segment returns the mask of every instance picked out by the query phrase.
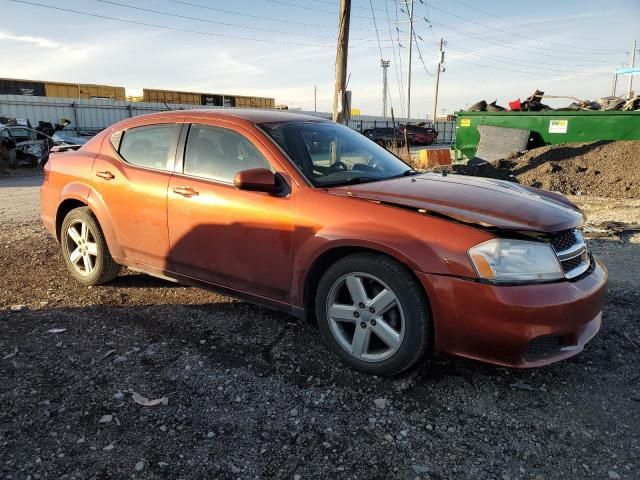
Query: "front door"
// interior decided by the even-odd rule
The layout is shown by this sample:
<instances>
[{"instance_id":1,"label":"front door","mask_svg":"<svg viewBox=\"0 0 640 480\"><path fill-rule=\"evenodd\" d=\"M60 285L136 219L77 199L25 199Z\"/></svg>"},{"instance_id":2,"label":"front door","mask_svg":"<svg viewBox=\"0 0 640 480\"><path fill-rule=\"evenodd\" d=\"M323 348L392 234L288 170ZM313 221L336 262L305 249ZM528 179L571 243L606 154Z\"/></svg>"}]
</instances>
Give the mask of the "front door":
<instances>
[{"instance_id":1,"label":"front door","mask_svg":"<svg viewBox=\"0 0 640 480\"><path fill-rule=\"evenodd\" d=\"M167 229L167 190L174 164L177 142L182 124L165 123L153 125L134 127L116 133L106 140L93 165L92 181L95 192L100 198L94 200L103 204L117 238L126 258L135 263L161 270L169 270L169 241Z\"/></svg>"},{"instance_id":2,"label":"front door","mask_svg":"<svg viewBox=\"0 0 640 480\"><path fill-rule=\"evenodd\" d=\"M291 202L288 197L278 197L264 193L238 190L233 185L233 178L238 171L261 167L276 170L267 148L250 132L239 126L226 123L222 126L192 124L189 130L181 169L170 179L168 193L168 214L171 257L177 272L197 279L274 300L287 301L291 288L293 223Z\"/></svg>"}]
</instances>

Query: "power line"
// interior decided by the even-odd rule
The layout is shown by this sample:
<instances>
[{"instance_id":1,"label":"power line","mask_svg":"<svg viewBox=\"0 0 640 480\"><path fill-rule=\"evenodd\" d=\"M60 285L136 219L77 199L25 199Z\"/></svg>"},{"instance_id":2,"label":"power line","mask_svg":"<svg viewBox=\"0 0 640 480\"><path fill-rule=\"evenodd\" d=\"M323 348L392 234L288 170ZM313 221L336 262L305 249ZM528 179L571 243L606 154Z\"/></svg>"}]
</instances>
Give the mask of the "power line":
<instances>
[{"instance_id":1,"label":"power line","mask_svg":"<svg viewBox=\"0 0 640 480\"><path fill-rule=\"evenodd\" d=\"M494 69L529 75L533 75L545 77L558 77L558 74L548 74L537 72L518 70L495 66L480 64L474 62L470 62L465 60L458 60L459 63L492 69ZM575 73L581 76L590 75L599 75L608 74L611 72L604 72L583 73ZM456 58L454 58L452 63L455 63ZM575 72L563 72L566 73L573 73Z\"/></svg>"},{"instance_id":2,"label":"power line","mask_svg":"<svg viewBox=\"0 0 640 480\"><path fill-rule=\"evenodd\" d=\"M301 9L320 12L334 15L337 13L334 11L330 11L316 8L283 1L279 0L266 0L269 2L273 3ZM370 20L373 18L368 16L353 15L352 13L351 17L356 18L360 18Z\"/></svg>"},{"instance_id":3,"label":"power line","mask_svg":"<svg viewBox=\"0 0 640 480\"><path fill-rule=\"evenodd\" d=\"M384 57L383 54L380 39L378 32L376 19L374 13L372 0L369 0L370 5L371 9L373 22L376 33L377 40L380 53L380 57L382 61L383 57Z\"/></svg>"},{"instance_id":4,"label":"power line","mask_svg":"<svg viewBox=\"0 0 640 480\"><path fill-rule=\"evenodd\" d=\"M386 118L386 99L388 93L389 102L392 110L393 108L393 104L391 96L387 88L387 69L389 65L388 61L385 63L379 35L373 5L373 1L369 0L373 20L374 28L376 32L380 54L381 67L383 68L383 114Z\"/></svg>"},{"instance_id":5,"label":"power line","mask_svg":"<svg viewBox=\"0 0 640 480\"><path fill-rule=\"evenodd\" d=\"M391 44L393 52L394 60L394 67L396 75L397 86L398 88L401 112L404 116L404 100L402 92L403 92L403 86L401 76L398 69L398 63L396 60L396 54L395 43L393 43L393 37L391 27L391 21L386 0L385 1L385 9L389 34L389 37L392 43ZM397 57L400 57L399 53Z\"/></svg>"},{"instance_id":6,"label":"power line","mask_svg":"<svg viewBox=\"0 0 640 480\"><path fill-rule=\"evenodd\" d=\"M339 4L333 1L329 0L313 0L317 3L322 3L332 5L338 8ZM355 5L350 8L354 9L355 8L364 10L365 9L369 10L369 7L363 6L359 6ZM377 8L373 8L373 7L370 9L377 11L384 11L383 9Z\"/></svg>"},{"instance_id":7,"label":"power line","mask_svg":"<svg viewBox=\"0 0 640 480\"><path fill-rule=\"evenodd\" d=\"M184 5L223 13L251 18L273 22L285 23L289 25L293 22L289 20L283 20L282 18L268 17L229 10L212 7L207 5L179 0L165 0L167 1L176 4ZM319 24L296 21L296 25L316 27L335 30L337 28L332 25ZM351 30L367 31L371 31L371 29L365 28L351 28Z\"/></svg>"},{"instance_id":8,"label":"power line","mask_svg":"<svg viewBox=\"0 0 640 480\"><path fill-rule=\"evenodd\" d=\"M518 26L528 25L528 23L513 24L511 20L505 17L473 6L459 0L452 0L455 2L477 12L482 13L489 16L502 19L511 23L513 27ZM559 32L556 30L545 29L538 24L533 28L537 29L535 30L553 34L557 34ZM586 37L579 36L573 35L567 35L564 31L562 36L572 37L582 41L583 40L592 40L594 36Z\"/></svg>"},{"instance_id":9,"label":"power line","mask_svg":"<svg viewBox=\"0 0 640 480\"><path fill-rule=\"evenodd\" d=\"M425 71L430 77L434 77L434 74L430 72L426 66L420 50L419 44L418 44L415 33L414 32L413 39L414 41L417 49L419 58Z\"/></svg>"},{"instance_id":10,"label":"power line","mask_svg":"<svg viewBox=\"0 0 640 480\"><path fill-rule=\"evenodd\" d=\"M424 18L427 23L432 37L435 42L439 42L438 41L433 31L433 27L430 22L431 15L429 11L428 4L425 2L424 4L427 17Z\"/></svg>"},{"instance_id":11,"label":"power line","mask_svg":"<svg viewBox=\"0 0 640 480\"><path fill-rule=\"evenodd\" d=\"M231 27L265 32L299 36L334 40L335 36L320 35L312 34L307 34L296 32L290 32L279 30L268 29L259 27L249 26L194 17L162 11L140 7L125 4L109 0L96 0L97 2L136 10L161 15L188 20ZM353 40L362 41L373 42L373 39L357 38Z\"/></svg>"},{"instance_id":12,"label":"power line","mask_svg":"<svg viewBox=\"0 0 640 480\"><path fill-rule=\"evenodd\" d=\"M531 67L531 64L514 61L511 58L488 54L483 53L456 46L452 46L449 44L449 48L456 51L467 53L471 55L486 58L501 63L507 63L519 66ZM546 65L570 67L595 67L593 68L602 67L602 65L576 65L536 62L536 68L550 71L563 72L567 72L566 68L560 70L547 67L540 67L537 65Z\"/></svg>"},{"instance_id":13,"label":"power line","mask_svg":"<svg viewBox=\"0 0 640 480\"><path fill-rule=\"evenodd\" d=\"M398 59L400 70L400 81L402 90L401 93L401 97L403 100L403 115L406 119L407 115L407 101L404 100L404 86L403 73L402 58L402 54L401 50L402 46L400 42L400 32L398 27L399 23L399 17L398 13L399 5L397 1L393 3L395 3L395 11L396 21L395 25L398 49Z\"/></svg>"},{"instance_id":14,"label":"power line","mask_svg":"<svg viewBox=\"0 0 640 480\"><path fill-rule=\"evenodd\" d=\"M512 46L508 46L502 41L497 40L493 37L489 37L482 35L468 32L464 30L437 22L431 21L429 22L433 24L445 29L470 37L475 38L488 43L492 43L508 49L520 51L529 54L541 55L546 57L560 59L560 60L571 61L575 60L575 58L561 56L549 54L545 51L539 51ZM591 62L608 64L611 61L601 60L591 60Z\"/></svg>"},{"instance_id":15,"label":"power line","mask_svg":"<svg viewBox=\"0 0 640 480\"><path fill-rule=\"evenodd\" d=\"M453 17L470 22L477 25L509 35L527 40L532 40L538 43L552 45L563 48L580 49L590 51L594 54L598 54L603 55L603 54L620 53L619 51L612 50L596 49L588 47L584 47L573 45L563 44L541 40L536 38L517 33L515 33L479 22L475 20L452 13L440 8L431 5L432 9Z\"/></svg>"},{"instance_id":16,"label":"power line","mask_svg":"<svg viewBox=\"0 0 640 480\"><path fill-rule=\"evenodd\" d=\"M333 45L312 44L306 43L261 39L249 37L200 31L150 23L126 19L70 9L23 0L8 0L16 3L40 7L52 10L70 13L121 22L131 24L145 26L167 30L216 37L232 38L242 40L253 41L263 43L280 44L298 46L303 46L324 47L333 48Z\"/></svg>"}]
</instances>

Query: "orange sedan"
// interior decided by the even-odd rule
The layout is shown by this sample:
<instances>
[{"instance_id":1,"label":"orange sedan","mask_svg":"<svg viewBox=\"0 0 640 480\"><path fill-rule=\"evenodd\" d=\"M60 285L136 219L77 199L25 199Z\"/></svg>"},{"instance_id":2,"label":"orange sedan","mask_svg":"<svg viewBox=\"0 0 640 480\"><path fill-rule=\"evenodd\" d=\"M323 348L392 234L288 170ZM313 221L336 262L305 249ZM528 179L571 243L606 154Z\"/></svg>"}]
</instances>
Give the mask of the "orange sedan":
<instances>
[{"instance_id":1,"label":"orange sedan","mask_svg":"<svg viewBox=\"0 0 640 480\"><path fill-rule=\"evenodd\" d=\"M86 286L112 281L123 266L195 286L217 289L315 321L325 341L347 364L369 373L391 375L410 368L428 353L454 355L512 367L540 366L577 354L599 329L608 274L592 256L579 229L585 216L561 195L502 181L442 174L421 174L361 134L327 120L289 113L248 110L171 111L132 118L109 127L78 150L53 153L46 166L41 195L41 220L59 242L70 274Z\"/></svg>"}]
</instances>

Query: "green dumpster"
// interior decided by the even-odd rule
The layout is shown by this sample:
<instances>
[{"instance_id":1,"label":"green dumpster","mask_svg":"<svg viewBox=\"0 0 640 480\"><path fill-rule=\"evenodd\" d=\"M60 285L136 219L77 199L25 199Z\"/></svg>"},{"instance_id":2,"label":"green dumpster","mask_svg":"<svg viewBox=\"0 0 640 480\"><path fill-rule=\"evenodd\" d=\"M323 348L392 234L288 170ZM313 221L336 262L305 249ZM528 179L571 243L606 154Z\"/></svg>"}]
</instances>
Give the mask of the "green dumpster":
<instances>
[{"instance_id":1,"label":"green dumpster","mask_svg":"<svg viewBox=\"0 0 640 480\"><path fill-rule=\"evenodd\" d=\"M595 141L602 140L640 140L640 111L561 111L535 112L519 112L505 111L503 112L457 112L455 149L457 159L462 155L470 159L474 157L480 140L480 135L477 125L487 125L510 128L516 128L529 130L537 145Z\"/></svg>"}]
</instances>

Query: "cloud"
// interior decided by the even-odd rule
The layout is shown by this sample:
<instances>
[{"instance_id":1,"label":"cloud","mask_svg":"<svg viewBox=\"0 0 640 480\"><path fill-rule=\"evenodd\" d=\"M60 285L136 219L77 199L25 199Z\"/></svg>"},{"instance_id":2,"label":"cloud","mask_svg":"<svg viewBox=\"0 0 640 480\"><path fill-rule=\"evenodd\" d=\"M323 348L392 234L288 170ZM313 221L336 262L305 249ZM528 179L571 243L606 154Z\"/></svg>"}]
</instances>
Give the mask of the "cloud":
<instances>
[{"instance_id":1,"label":"cloud","mask_svg":"<svg viewBox=\"0 0 640 480\"><path fill-rule=\"evenodd\" d=\"M5 40L25 43L37 46L43 48L60 48L64 46L57 42L41 37L36 37L24 35L14 35L4 32L0 32L0 40Z\"/></svg>"}]
</instances>

